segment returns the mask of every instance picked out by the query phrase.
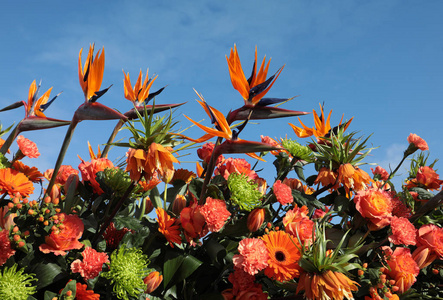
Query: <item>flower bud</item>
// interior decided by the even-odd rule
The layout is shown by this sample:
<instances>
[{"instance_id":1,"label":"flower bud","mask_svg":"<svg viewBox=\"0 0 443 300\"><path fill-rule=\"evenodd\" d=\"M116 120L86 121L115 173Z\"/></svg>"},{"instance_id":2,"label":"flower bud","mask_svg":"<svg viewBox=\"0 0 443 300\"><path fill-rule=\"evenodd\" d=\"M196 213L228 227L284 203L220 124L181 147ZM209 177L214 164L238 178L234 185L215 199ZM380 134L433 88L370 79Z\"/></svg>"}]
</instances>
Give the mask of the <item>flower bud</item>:
<instances>
[{"instance_id":1,"label":"flower bud","mask_svg":"<svg viewBox=\"0 0 443 300\"><path fill-rule=\"evenodd\" d=\"M154 271L144 278L144 282L147 286L146 290L145 292L149 294L156 290L161 283L163 279L163 277L158 271Z\"/></svg>"},{"instance_id":2,"label":"flower bud","mask_svg":"<svg viewBox=\"0 0 443 300\"><path fill-rule=\"evenodd\" d=\"M180 213L182 210L182 209L186 207L186 203L187 203L186 199L184 195L177 195L174 201L173 200L172 211L175 215L180 215Z\"/></svg>"},{"instance_id":3,"label":"flower bud","mask_svg":"<svg viewBox=\"0 0 443 300\"><path fill-rule=\"evenodd\" d=\"M145 212L143 213L148 214L153 210L154 207L152 203L152 201L151 201L149 196L148 196L144 198L145 204Z\"/></svg>"},{"instance_id":4,"label":"flower bud","mask_svg":"<svg viewBox=\"0 0 443 300\"><path fill-rule=\"evenodd\" d=\"M258 230L260 228L264 221L265 216L265 212L264 208L257 208L252 211L251 212L248 216L247 222L247 226L250 232L254 232Z\"/></svg>"}]
</instances>

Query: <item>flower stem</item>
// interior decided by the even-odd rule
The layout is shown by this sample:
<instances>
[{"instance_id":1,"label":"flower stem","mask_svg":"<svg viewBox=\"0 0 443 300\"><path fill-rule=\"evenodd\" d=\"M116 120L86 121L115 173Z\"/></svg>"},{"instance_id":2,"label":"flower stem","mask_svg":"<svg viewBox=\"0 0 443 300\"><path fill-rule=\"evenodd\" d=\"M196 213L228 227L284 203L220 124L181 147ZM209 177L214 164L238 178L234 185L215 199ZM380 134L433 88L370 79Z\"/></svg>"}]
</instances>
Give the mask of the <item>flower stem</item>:
<instances>
[{"instance_id":1,"label":"flower stem","mask_svg":"<svg viewBox=\"0 0 443 300\"><path fill-rule=\"evenodd\" d=\"M6 154L6 153L9 149L12 143L20 132L19 128L20 122L11 132L7 139L4 143L0 150L1 154Z\"/></svg>"},{"instance_id":2,"label":"flower stem","mask_svg":"<svg viewBox=\"0 0 443 300\"><path fill-rule=\"evenodd\" d=\"M110 145L113 141L118 132L121 128L124 123L125 122L121 119L120 119L114 128L114 129L108 140L104 149L102 153L102 157L106 157L110 149Z\"/></svg>"},{"instance_id":3,"label":"flower stem","mask_svg":"<svg viewBox=\"0 0 443 300\"><path fill-rule=\"evenodd\" d=\"M164 198L164 210L167 211L167 188L168 184L165 182Z\"/></svg>"},{"instance_id":4,"label":"flower stem","mask_svg":"<svg viewBox=\"0 0 443 300\"><path fill-rule=\"evenodd\" d=\"M96 245L99 237L103 234L106 229L110 224L117 213L120 209L124 202L137 184L137 182L136 181L132 181L131 185L129 186L125 192L125 193L119 201L112 212L107 218L101 226L99 231L96 233L91 242L94 248Z\"/></svg>"},{"instance_id":5,"label":"flower stem","mask_svg":"<svg viewBox=\"0 0 443 300\"><path fill-rule=\"evenodd\" d=\"M44 196L43 199L50 194L59 170L62 164L65 155L68 148L75 129L77 125L80 121L74 116L72 120L66 133L65 138L63 142L62 147L59 153L59 155L56 162L51 179L49 183Z\"/></svg>"}]
</instances>

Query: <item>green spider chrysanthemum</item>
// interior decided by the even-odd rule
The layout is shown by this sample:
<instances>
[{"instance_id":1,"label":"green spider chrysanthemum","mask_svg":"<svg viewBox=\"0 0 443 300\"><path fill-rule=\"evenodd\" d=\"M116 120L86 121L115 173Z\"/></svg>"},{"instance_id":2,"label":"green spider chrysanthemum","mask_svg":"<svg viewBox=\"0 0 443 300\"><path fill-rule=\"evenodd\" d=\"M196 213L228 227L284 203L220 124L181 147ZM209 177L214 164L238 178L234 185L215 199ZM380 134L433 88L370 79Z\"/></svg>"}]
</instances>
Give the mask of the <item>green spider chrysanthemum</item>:
<instances>
[{"instance_id":1,"label":"green spider chrysanthemum","mask_svg":"<svg viewBox=\"0 0 443 300\"><path fill-rule=\"evenodd\" d=\"M147 256L143 254L141 250L137 248L126 248L125 244L119 249L114 251L111 255L109 267L109 271L101 273L101 276L111 281L113 287L113 291L118 299L123 299L128 300L130 295L132 297L137 297L145 291L146 285L143 280L148 275L150 271L147 267L149 262Z\"/></svg>"},{"instance_id":2,"label":"green spider chrysanthemum","mask_svg":"<svg viewBox=\"0 0 443 300\"><path fill-rule=\"evenodd\" d=\"M295 141L291 139L281 139L282 146L289 151L289 152L292 156L308 162L312 162L313 160L313 155L312 151L309 147L305 146L302 145Z\"/></svg>"},{"instance_id":3,"label":"green spider chrysanthemum","mask_svg":"<svg viewBox=\"0 0 443 300\"><path fill-rule=\"evenodd\" d=\"M36 287L32 285L32 281L38 280L34 278L33 274L29 274L23 273L24 269L17 270L17 264L15 264L10 268L6 267L0 274L0 299L21 300L25 300L36 292Z\"/></svg>"},{"instance_id":4,"label":"green spider chrysanthemum","mask_svg":"<svg viewBox=\"0 0 443 300\"><path fill-rule=\"evenodd\" d=\"M12 165L11 164L7 158L2 154L0 152L0 169L8 168Z\"/></svg>"},{"instance_id":5,"label":"green spider chrysanthemum","mask_svg":"<svg viewBox=\"0 0 443 300\"><path fill-rule=\"evenodd\" d=\"M251 180L246 175L242 174L231 173L228 178L228 187L231 192L231 196L230 200L236 205L237 205L243 210L250 211L256 207L261 204L261 200L262 194L257 188L258 186Z\"/></svg>"}]
</instances>

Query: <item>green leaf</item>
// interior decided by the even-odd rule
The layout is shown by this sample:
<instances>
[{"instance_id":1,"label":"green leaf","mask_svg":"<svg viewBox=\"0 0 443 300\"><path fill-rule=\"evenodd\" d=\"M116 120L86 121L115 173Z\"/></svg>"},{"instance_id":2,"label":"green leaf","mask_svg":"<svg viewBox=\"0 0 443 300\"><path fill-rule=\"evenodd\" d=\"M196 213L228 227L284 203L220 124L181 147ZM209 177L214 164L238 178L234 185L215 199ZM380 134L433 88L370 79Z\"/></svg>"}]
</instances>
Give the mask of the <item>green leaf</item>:
<instances>
[{"instance_id":1,"label":"green leaf","mask_svg":"<svg viewBox=\"0 0 443 300\"><path fill-rule=\"evenodd\" d=\"M184 258L183 262L179 268L177 275L177 276L178 277L173 279L177 282L179 282L189 277L193 272L199 268L202 263L202 262L193 256L189 255Z\"/></svg>"},{"instance_id":2,"label":"green leaf","mask_svg":"<svg viewBox=\"0 0 443 300\"><path fill-rule=\"evenodd\" d=\"M159 192L157 188L158 187L154 187L150 192L150 199L152 203L155 208L159 208L157 207L163 208L162 199L160 196Z\"/></svg>"},{"instance_id":3,"label":"green leaf","mask_svg":"<svg viewBox=\"0 0 443 300\"><path fill-rule=\"evenodd\" d=\"M177 253L173 252L168 252L165 258L165 262L163 266L163 283L165 290L168 285L183 262L184 258L184 257Z\"/></svg>"},{"instance_id":4,"label":"green leaf","mask_svg":"<svg viewBox=\"0 0 443 300\"><path fill-rule=\"evenodd\" d=\"M41 262L32 266L29 272L36 274L36 278L38 279L37 284L37 288L38 290L47 286L61 279L67 275L63 273L62 268L58 264L52 263Z\"/></svg>"}]
</instances>

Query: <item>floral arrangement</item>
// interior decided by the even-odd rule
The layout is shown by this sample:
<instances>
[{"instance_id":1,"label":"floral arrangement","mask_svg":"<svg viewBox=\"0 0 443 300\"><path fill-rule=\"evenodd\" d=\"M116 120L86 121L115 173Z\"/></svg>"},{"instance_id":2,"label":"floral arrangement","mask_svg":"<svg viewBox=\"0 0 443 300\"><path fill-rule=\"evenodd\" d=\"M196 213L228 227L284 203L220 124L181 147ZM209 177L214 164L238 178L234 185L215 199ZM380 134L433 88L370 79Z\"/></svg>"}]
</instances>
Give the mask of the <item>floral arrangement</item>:
<instances>
[{"instance_id":1,"label":"floral arrangement","mask_svg":"<svg viewBox=\"0 0 443 300\"><path fill-rule=\"evenodd\" d=\"M372 148L367 147L368 137L360 137L349 129L352 119L331 126L331 112L326 116L322 105L319 111L313 110L314 126L308 127L309 113L284 109L277 106L291 100L265 97L282 72L283 66L268 78L270 62L265 59L258 65L256 49L251 76L246 78L235 46L226 58L232 85L244 99L244 105L224 115L196 92L198 102L211 121L197 122L187 117L183 124L197 126L203 131L201 137L188 137L172 117L172 111L184 104L156 104L153 99L159 97L164 88L149 92L156 78L140 73L133 87L128 73L124 73L124 96L134 106L124 114L97 102L110 88L101 89L105 61L104 48L95 53L91 44L85 63L80 49L78 62L79 81L86 99L74 113L71 121L48 118L44 113L57 96L50 98L51 88L41 96L35 81L31 84L27 100L14 103L0 110L5 111L24 106L26 116L13 128L1 129L0 135L9 135L0 142L0 299L322 299L443 299L443 246L442 181L434 168L435 161L430 163L427 142L413 133L407 138L409 145L397 167L389 172L378 165L372 169L372 176L360 168ZM113 119L117 121L104 147L95 153L89 144L90 160L82 160L77 167L62 163L78 122ZM43 172L22 162L23 157L35 159L40 155L36 144L23 136L25 132L52 128L67 125L67 132L54 168ZM244 140L239 137L251 120L264 120L291 116L285 139L262 136L261 142ZM194 171L177 167L183 152L196 150L199 160ZM390 181L407 158L410 162L409 172L399 188ZM126 160L119 164L108 159L111 146L127 148ZM125 131L132 136L127 140L114 141L118 131ZM275 171L274 183L259 176L264 168L270 174ZM16 140L19 151L11 153L10 148ZM270 169L264 162L265 158L274 162ZM300 125L294 123L294 116L299 116Z\"/></svg>"}]
</instances>

